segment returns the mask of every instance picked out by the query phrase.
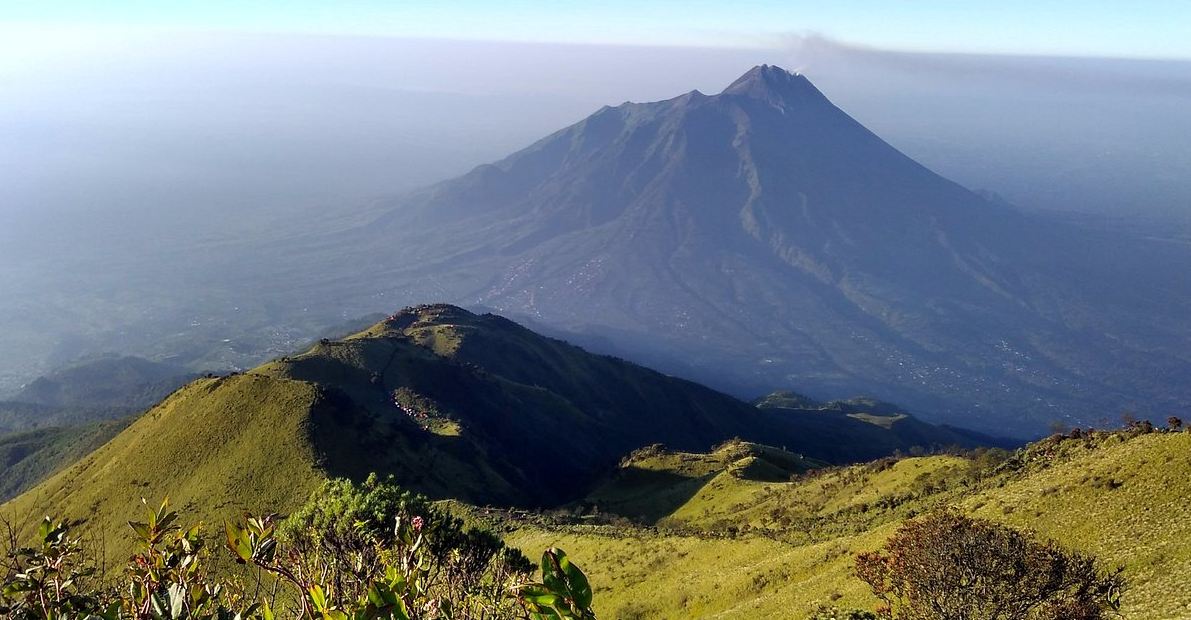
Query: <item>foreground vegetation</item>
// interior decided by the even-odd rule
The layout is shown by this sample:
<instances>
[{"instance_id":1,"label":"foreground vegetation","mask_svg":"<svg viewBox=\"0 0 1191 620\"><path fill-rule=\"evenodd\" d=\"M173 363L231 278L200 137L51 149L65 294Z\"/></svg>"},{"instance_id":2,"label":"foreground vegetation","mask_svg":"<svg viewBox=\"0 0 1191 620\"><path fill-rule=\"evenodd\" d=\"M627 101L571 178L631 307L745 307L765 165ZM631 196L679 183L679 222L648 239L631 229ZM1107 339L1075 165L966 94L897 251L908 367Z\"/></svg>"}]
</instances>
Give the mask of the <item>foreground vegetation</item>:
<instances>
[{"instance_id":1,"label":"foreground vegetation","mask_svg":"<svg viewBox=\"0 0 1191 620\"><path fill-rule=\"evenodd\" d=\"M246 515L242 523L225 522L222 543L240 570L213 564L201 524L185 529L166 501L154 509L145 502L144 520L128 522L139 549L116 575L93 562L71 523L44 518L31 547L17 547L10 531L10 549L0 570L0 616L24 620L272 620L278 616L317 620L515 619L544 620L594 620L592 588L584 574L561 549L549 548L542 555L540 581L530 580L533 568L525 556L485 529L465 526L462 519L372 475L361 485L342 478L325 483L300 510L287 518ZM946 510L904 523L880 551L856 555L855 571L881 602L874 612L821 606L811 620L1101 620L1118 608L1124 581L1119 570L1105 572L1094 557L1033 539L1030 534Z\"/></svg>"},{"instance_id":2,"label":"foreground vegetation","mask_svg":"<svg viewBox=\"0 0 1191 620\"><path fill-rule=\"evenodd\" d=\"M995 450L889 459L835 468L778 449L732 440L709 454L671 452L657 445L635 452L587 498L550 514L429 502L374 477L359 485L340 479L319 483L311 499L286 519L260 511L222 528L181 528L178 516L162 505L130 525L138 547L131 561L111 564L112 553L83 544L72 523L43 520L31 537L37 544L11 554L4 573L3 613L21 618L270 618L278 614L332 620L351 618L584 618L594 611L607 618L954 618L1094 619L1119 606L1126 618L1176 618L1191 610L1184 584L1191 575L1191 478L1191 434L1139 424L1118 432L1077 432L1053 437L1013 453ZM973 556L978 570L1008 576L1013 586L987 579L977 597L954 602L962 611L951 614L915 611L930 588L956 589L948 580L923 580L922 575L972 574L957 570L907 571L906 566ZM988 615L980 605L1033 590L1032 603L1017 615ZM545 548L543 576L534 582L524 554ZM579 572L557 545L581 557L593 585ZM88 530L103 535L104 522L94 521ZM209 553L213 540L230 552ZM10 540L20 540L23 530L11 528ZM1127 596L1120 597L1122 580L1130 582Z\"/></svg>"},{"instance_id":3,"label":"foreground vegetation","mask_svg":"<svg viewBox=\"0 0 1191 620\"><path fill-rule=\"evenodd\" d=\"M11 549L0 575L0 616L25 620L94 620L272 619L278 615L320 620L399 620L528 618L534 620L592 620L592 591L583 573L560 549L548 548L542 556L540 581L530 580L532 565L523 555L484 530L464 527L461 521L388 482L371 477L362 485L339 479L323 485L300 511L281 521L276 515L246 516L242 524L225 523L224 544L242 571L214 571L201 526L183 527L164 501L156 510L147 506L144 521L129 522L139 548L117 577L105 572L91 559L71 523L45 518L38 527L35 546Z\"/></svg>"}]
</instances>

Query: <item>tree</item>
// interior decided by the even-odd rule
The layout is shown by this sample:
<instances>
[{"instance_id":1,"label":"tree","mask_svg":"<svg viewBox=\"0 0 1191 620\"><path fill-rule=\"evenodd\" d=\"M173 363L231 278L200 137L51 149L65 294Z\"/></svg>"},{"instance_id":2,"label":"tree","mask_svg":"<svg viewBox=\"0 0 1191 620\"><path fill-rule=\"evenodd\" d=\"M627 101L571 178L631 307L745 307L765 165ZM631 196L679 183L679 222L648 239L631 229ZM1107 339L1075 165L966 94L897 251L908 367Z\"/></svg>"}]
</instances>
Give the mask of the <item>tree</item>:
<instances>
[{"instance_id":1,"label":"tree","mask_svg":"<svg viewBox=\"0 0 1191 620\"><path fill-rule=\"evenodd\" d=\"M1125 583L1119 570L1104 573L1093 556L1064 550L1053 542L1038 542L1032 535L990 522L969 518L948 510L905 523L889 540L881 551L858 555L855 572L882 602L877 616L892 620L1100 620L1108 611L1119 609L1119 597Z\"/></svg>"},{"instance_id":2,"label":"tree","mask_svg":"<svg viewBox=\"0 0 1191 620\"><path fill-rule=\"evenodd\" d=\"M1182 428L1183 422L1179 417L1173 416L1169 416L1167 420L1168 427L1173 431L1177 431Z\"/></svg>"}]
</instances>

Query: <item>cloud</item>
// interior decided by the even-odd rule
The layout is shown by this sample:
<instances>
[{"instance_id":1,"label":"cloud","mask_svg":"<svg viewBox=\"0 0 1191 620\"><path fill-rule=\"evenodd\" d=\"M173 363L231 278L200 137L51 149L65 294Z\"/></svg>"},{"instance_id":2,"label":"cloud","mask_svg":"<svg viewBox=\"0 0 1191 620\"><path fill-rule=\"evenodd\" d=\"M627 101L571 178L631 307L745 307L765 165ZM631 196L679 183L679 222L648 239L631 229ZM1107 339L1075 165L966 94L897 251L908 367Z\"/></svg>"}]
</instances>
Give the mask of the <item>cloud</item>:
<instances>
[{"instance_id":1,"label":"cloud","mask_svg":"<svg viewBox=\"0 0 1191 620\"><path fill-rule=\"evenodd\" d=\"M1007 83L1036 86L1054 90L1103 92L1114 91L1119 94L1159 95L1186 98L1191 97L1191 61L1119 59L1113 58L933 53L887 50L842 42L814 33L791 33L780 38L779 44L792 67L811 75L816 74L859 77L863 75L884 74L986 86Z\"/></svg>"}]
</instances>

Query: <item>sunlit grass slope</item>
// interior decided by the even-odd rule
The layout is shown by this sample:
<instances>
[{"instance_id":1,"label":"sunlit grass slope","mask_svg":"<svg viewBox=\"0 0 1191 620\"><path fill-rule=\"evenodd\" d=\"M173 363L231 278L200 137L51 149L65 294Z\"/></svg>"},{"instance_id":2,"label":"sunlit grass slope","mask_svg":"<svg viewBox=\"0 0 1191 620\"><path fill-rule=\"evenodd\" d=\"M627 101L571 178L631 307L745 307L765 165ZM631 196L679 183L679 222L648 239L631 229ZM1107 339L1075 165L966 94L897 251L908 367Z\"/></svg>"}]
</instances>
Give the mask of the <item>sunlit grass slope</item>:
<instances>
[{"instance_id":1,"label":"sunlit grass slope","mask_svg":"<svg viewBox=\"0 0 1191 620\"><path fill-rule=\"evenodd\" d=\"M156 503L168 494L173 504L192 519L216 524L243 511L293 507L303 500L322 477L318 460L309 438L312 425L329 411L317 387L303 382L247 374L215 379L197 379L145 414L106 445L2 507L5 516L28 525L48 513L87 520L90 534L110 545L116 554L126 546L126 520L139 516L137 507L142 497Z\"/></svg>"},{"instance_id":2,"label":"sunlit grass slope","mask_svg":"<svg viewBox=\"0 0 1191 620\"><path fill-rule=\"evenodd\" d=\"M707 388L537 334L503 318L441 305L410 308L343 340L322 340L301 354L274 360L244 374L195 380L146 413L112 441L4 506L4 512L26 523L46 514L89 518L114 546L125 539L122 529L142 497L155 502L168 495L186 515L216 523L245 509L288 511L320 480L333 476L363 477L372 472L394 475L399 484L428 495L480 504L551 506L582 498L623 456L638 448L659 442L686 452L704 451L732 437L767 438L801 452L836 451L785 414L763 410ZM786 480L817 462L780 450L755 446L718 456L732 471L746 472L750 480Z\"/></svg>"},{"instance_id":3,"label":"sunlit grass slope","mask_svg":"<svg viewBox=\"0 0 1191 620\"><path fill-rule=\"evenodd\" d=\"M976 515L1035 530L1070 546L1091 552L1112 564L1124 566L1131 585L1126 598L1126 618L1191 618L1191 501L1191 432L1172 434L1146 434L1126 440L1122 435L1085 447L1085 442L1069 440L1039 454L1024 476L1006 479L1005 486L983 492L962 504ZM1061 464L1047 466L1050 460Z\"/></svg>"},{"instance_id":4,"label":"sunlit grass slope","mask_svg":"<svg viewBox=\"0 0 1191 620\"><path fill-rule=\"evenodd\" d=\"M736 477L744 481L786 481L814 467L823 467L825 463L775 448L736 440L721 445L709 453L696 453L669 451L660 446L650 446L636 451L626 458L615 472L585 498L585 503L614 514L651 521L667 516L685 506L707 485L716 486L715 479L720 476Z\"/></svg>"},{"instance_id":5,"label":"sunlit grass slope","mask_svg":"<svg viewBox=\"0 0 1191 620\"><path fill-rule=\"evenodd\" d=\"M698 473L699 488L682 492L688 499L653 526L616 525L519 524L507 538L527 549L555 543L580 560L599 589L596 600L603 618L804 618L820 603L871 609L875 602L851 572L854 553L876 547L904 520L944 505L1024 529L1032 529L1071 548L1092 552L1113 566L1124 566L1129 585L1123 608L1125 618L1152 619L1191 618L1191 511L1191 433L1154 433L1137 435L1122 434L1039 442L999 465L992 458L945 456L893 459L811 473L791 482L761 482L728 470L691 472L681 454L650 458L655 465L670 460L676 472ZM590 498L595 505L613 509L617 480Z\"/></svg>"}]
</instances>

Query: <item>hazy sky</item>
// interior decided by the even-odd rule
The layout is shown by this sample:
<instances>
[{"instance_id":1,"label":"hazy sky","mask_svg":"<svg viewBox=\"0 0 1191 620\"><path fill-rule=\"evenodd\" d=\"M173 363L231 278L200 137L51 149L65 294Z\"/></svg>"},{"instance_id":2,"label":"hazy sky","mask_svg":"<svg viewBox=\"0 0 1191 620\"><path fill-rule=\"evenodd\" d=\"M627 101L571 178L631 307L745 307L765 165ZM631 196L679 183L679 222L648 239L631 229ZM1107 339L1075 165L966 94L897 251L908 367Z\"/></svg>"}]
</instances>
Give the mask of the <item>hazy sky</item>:
<instances>
[{"instance_id":1,"label":"hazy sky","mask_svg":"<svg viewBox=\"0 0 1191 620\"><path fill-rule=\"evenodd\" d=\"M2 220L17 213L200 210L238 213L267 205L351 205L457 175L480 163L495 160L608 104L669 98L692 89L714 94L753 64L772 63L805 73L845 110L923 163L968 186L996 191L1023 207L1084 211L1189 213L1191 150L1191 63L1184 60L1103 60L1103 56L1191 57L1190 15L1176 2L942 2L936 1L734 2L476 2L260 0L144 1L0 0L0 242L33 238Z\"/></svg>"},{"instance_id":2,"label":"hazy sky","mask_svg":"<svg viewBox=\"0 0 1191 620\"><path fill-rule=\"evenodd\" d=\"M1191 7L1186 0L960 0L739 0L731 3L717 0L485 1L401 0L107 0L7 0L0 4L0 21L10 22L0 48L59 44L49 26L68 41L77 40L77 27L226 29L259 32L473 39L505 41L768 47L786 34L814 32L828 37L877 47L924 51L1170 58L1191 58Z\"/></svg>"}]
</instances>

